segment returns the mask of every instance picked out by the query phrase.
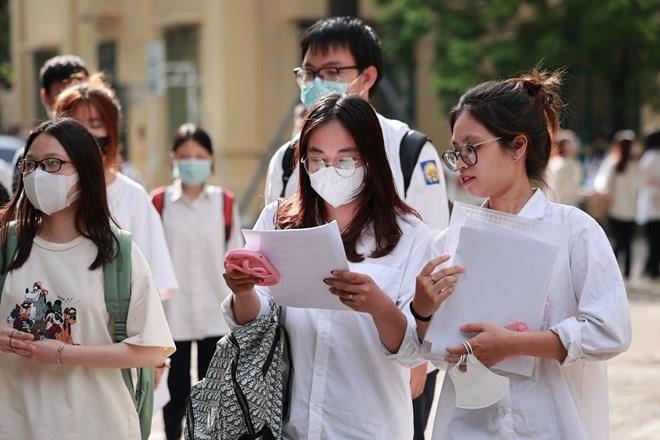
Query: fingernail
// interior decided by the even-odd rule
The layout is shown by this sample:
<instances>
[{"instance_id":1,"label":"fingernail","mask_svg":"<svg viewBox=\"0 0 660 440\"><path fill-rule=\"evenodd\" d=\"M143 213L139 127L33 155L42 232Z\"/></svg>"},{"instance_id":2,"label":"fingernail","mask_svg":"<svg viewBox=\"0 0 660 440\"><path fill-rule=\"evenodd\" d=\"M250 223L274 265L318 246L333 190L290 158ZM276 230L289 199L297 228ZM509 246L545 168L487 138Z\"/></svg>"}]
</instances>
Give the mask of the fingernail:
<instances>
[{"instance_id":1,"label":"fingernail","mask_svg":"<svg viewBox=\"0 0 660 440\"><path fill-rule=\"evenodd\" d=\"M336 276L337 275L337 271L335 270L334 270L330 272L332 273L331 274Z\"/></svg>"},{"instance_id":2,"label":"fingernail","mask_svg":"<svg viewBox=\"0 0 660 440\"><path fill-rule=\"evenodd\" d=\"M327 279L323 279L323 282L327 284L330 284L330 280L326 278Z\"/></svg>"}]
</instances>

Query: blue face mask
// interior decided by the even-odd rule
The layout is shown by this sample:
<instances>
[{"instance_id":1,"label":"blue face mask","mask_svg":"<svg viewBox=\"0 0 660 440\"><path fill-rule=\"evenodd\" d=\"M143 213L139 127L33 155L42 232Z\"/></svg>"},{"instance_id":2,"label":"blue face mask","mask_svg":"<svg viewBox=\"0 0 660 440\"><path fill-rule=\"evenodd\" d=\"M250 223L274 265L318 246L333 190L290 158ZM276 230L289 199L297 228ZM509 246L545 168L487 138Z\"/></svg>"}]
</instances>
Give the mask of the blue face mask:
<instances>
[{"instance_id":1,"label":"blue face mask","mask_svg":"<svg viewBox=\"0 0 660 440\"><path fill-rule=\"evenodd\" d=\"M300 100L307 109L320 99L325 96L333 93L346 94L349 84L341 82L327 81L316 77L314 81L305 83L301 86Z\"/></svg>"},{"instance_id":2,"label":"blue face mask","mask_svg":"<svg viewBox=\"0 0 660 440\"><path fill-rule=\"evenodd\" d=\"M184 185L194 186L202 184L211 175L212 169L212 160L198 159L193 158L191 159L183 159L175 160L173 164L173 176L180 179Z\"/></svg>"}]
</instances>

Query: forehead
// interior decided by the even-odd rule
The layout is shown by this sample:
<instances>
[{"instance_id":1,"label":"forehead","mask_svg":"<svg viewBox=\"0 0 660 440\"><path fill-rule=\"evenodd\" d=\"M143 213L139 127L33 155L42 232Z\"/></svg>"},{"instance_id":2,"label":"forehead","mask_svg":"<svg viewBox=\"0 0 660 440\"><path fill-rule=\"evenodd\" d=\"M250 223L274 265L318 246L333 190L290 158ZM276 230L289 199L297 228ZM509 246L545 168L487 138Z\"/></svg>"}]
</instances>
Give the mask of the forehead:
<instances>
[{"instance_id":1,"label":"forehead","mask_svg":"<svg viewBox=\"0 0 660 440\"><path fill-rule=\"evenodd\" d=\"M338 43L325 46L318 45L310 46L303 59L303 65L317 68L328 64L343 65L353 65L357 62L348 47L348 46Z\"/></svg>"},{"instance_id":2,"label":"forehead","mask_svg":"<svg viewBox=\"0 0 660 440\"><path fill-rule=\"evenodd\" d=\"M462 145L471 142L475 142L489 138L496 137L486 127L467 111L463 111L458 117L454 125L451 140L453 144Z\"/></svg>"},{"instance_id":3,"label":"forehead","mask_svg":"<svg viewBox=\"0 0 660 440\"><path fill-rule=\"evenodd\" d=\"M46 133L42 133L35 138L28 151L26 157L30 158L39 159L48 156L56 157L68 160L69 157L64 148L56 138Z\"/></svg>"},{"instance_id":4,"label":"forehead","mask_svg":"<svg viewBox=\"0 0 660 440\"><path fill-rule=\"evenodd\" d=\"M196 141L193 139L188 139L179 145L176 149L175 154L185 153L186 154L199 154L210 155L210 153Z\"/></svg>"},{"instance_id":5,"label":"forehead","mask_svg":"<svg viewBox=\"0 0 660 440\"><path fill-rule=\"evenodd\" d=\"M73 117L78 120L96 119L100 119L100 114L96 107L92 103L88 101L83 101L75 107L73 113Z\"/></svg>"},{"instance_id":6,"label":"forehead","mask_svg":"<svg viewBox=\"0 0 660 440\"><path fill-rule=\"evenodd\" d=\"M314 129L308 138L307 147L308 152L316 152L328 155L332 155L344 152L355 151L357 148L356 144L350 133L337 120L334 120L323 123Z\"/></svg>"}]
</instances>

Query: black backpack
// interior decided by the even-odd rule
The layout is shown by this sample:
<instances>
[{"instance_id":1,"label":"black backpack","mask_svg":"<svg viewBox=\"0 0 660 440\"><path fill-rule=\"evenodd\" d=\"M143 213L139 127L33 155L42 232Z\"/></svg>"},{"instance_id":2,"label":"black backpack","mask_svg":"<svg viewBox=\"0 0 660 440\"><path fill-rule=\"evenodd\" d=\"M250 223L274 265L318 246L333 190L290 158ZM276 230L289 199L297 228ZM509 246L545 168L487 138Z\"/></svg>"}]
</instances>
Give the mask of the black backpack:
<instances>
[{"instance_id":1,"label":"black backpack","mask_svg":"<svg viewBox=\"0 0 660 440\"><path fill-rule=\"evenodd\" d=\"M418 131L410 129L402 138L400 144L399 152L401 167L404 179L404 198L406 197L414 169L422 149L429 139L426 135ZM282 167L283 171L282 178L282 189L279 197L284 197L288 182L293 172L297 165L294 161L294 155L296 143L293 141L289 141L282 159Z\"/></svg>"}]
</instances>

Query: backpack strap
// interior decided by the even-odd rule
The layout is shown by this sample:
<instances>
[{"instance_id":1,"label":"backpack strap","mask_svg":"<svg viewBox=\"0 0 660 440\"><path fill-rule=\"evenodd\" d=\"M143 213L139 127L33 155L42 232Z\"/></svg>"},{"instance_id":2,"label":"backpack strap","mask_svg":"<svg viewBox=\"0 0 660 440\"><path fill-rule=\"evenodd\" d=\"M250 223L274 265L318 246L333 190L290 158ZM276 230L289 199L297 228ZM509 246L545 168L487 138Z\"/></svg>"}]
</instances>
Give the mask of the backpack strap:
<instances>
[{"instance_id":1,"label":"backpack strap","mask_svg":"<svg viewBox=\"0 0 660 440\"><path fill-rule=\"evenodd\" d=\"M281 163L283 172L282 177L282 189L280 195L282 199L285 195L286 189L288 182L296 167L296 165L294 162L294 156L296 143L292 140L287 143L288 144L282 157L282 163Z\"/></svg>"},{"instance_id":2,"label":"backpack strap","mask_svg":"<svg viewBox=\"0 0 660 440\"><path fill-rule=\"evenodd\" d=\"M235 198L232 192L228 190L223 188L223 208L225 227L225 240L227 244L230 239L232 231L233 215L233 207Z\"/></svg>"},{"instance_id":3,"label":"backpack strap","mask_svg":"<svg viewBox=\"0 0 660 440\"><path fill-rule=\"evenodd\" d=\"M7 255L11 256L6 261L14 261L17 248L17 230L15 222L12 222L7 225ZM2 272L2 268L5 263L5 255L1 251L0 247L0 302L2 297L2 293L7 274L6 272Z\"/></svg>"},{"instance_id":4,"label":"backpack strap","mask_svg":"<svg viewBox=\"0 0 660 440\"><path fill-rule=\"evenodd\" d=\"M152 203L158 213L162 218L164 208L166 187L162 186L154 189L151 194L152 198Z\"/></svg>"},{"instance_id":5,"label":"backpack strap","mask_svg":"<svg viewBox=\"0 0 660 440\"><path fill-rule=\"evenodd\" d=\"M407 194L415 167L424 146L430 139L424 134L418 131L412 129L405 133L401 140L400 145L399 152L401 168L404 180L404 198L407 197Z\"/></svg>"}]
</instances>

